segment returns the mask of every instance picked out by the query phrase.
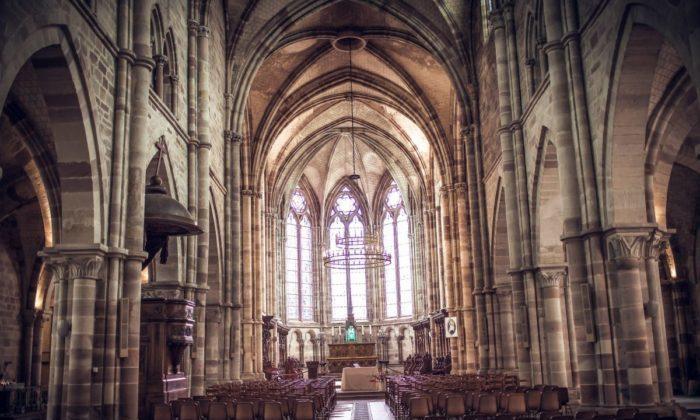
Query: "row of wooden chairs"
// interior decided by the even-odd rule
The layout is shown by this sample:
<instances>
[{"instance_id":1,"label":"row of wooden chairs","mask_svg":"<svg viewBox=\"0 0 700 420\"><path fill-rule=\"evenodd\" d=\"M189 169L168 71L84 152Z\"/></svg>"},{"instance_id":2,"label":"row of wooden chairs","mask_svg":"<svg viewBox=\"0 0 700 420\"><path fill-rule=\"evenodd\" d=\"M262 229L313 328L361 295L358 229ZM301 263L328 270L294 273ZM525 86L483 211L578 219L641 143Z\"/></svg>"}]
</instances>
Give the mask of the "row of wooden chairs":
<instances>
[{"instance_id":1,"label":"row of wooden chairs","mask_svg":"<svg viewBox=\"0 0 700 420\"><path fill-rule=\"evenodd\" d=\"M217 401L205 399L181 399L167 403L161 403L154 406L152 419L157 420L284 420L290 419L307 420L314 420L318 418L313 400L303 399L295 400L292 405L286 400L269 400L247 401L221 400Z\"/></svg>"}]
</instances>

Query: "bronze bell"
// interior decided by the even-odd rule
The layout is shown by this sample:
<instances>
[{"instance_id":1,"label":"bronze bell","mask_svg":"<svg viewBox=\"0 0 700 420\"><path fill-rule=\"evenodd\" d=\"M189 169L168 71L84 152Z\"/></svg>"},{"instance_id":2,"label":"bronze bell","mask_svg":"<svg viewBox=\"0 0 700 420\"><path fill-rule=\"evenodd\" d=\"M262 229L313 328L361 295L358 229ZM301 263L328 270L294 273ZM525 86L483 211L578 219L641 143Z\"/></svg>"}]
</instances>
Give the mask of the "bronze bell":
<instances>
[{"instance_id":1,"label":"bronze bell","mask_svg":"<svg viewBox=\"0 0 700 420\"><path fill-rule=\"evenodd\" d=\"M198 235L204 232L198 226L187 209L180 203L168 195L162 180L157 174L150 178L150 184L146 187L145 200L144 227L146 238L144 249L149 255L143 263L142 268L148 266L158 252L161 251L160 264L166 264L168 255L167 246L169 236L181 236Z\"/></svg>"}]
</instances>

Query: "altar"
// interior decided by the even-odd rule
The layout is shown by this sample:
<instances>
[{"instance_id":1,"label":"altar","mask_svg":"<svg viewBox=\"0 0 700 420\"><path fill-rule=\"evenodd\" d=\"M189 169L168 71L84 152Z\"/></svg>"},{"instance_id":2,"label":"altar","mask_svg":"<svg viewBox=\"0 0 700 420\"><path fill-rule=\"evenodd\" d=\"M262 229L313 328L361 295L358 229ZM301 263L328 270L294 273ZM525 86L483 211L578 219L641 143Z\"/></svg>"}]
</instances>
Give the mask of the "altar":
<instances>
[{"instance_id":1,"label":"altar","mask_svg":"<svg viewBox=\"0 0 700 420\"><path fill-rule=\"evenodd\" d=\"M382 386L376 365L371 367L346 367L342 369L341 384L341 391L382 391Z\"/></svg>"},{"instance_id":2,"label":"altar","mask_svg":"<svg viewBox=\"0 0 700 420\"><path fill-rule=\"evenodd\" d=\"M328 371L331 373L341 373L345 367L352 367L356 364L362 367L375 367L377 362L376 349L376 343L372 342L356 343L358 342L349 342L345 343L334 343L328 344L329 350L329 356L326 358Z\"/></svg>"}]
</instances>

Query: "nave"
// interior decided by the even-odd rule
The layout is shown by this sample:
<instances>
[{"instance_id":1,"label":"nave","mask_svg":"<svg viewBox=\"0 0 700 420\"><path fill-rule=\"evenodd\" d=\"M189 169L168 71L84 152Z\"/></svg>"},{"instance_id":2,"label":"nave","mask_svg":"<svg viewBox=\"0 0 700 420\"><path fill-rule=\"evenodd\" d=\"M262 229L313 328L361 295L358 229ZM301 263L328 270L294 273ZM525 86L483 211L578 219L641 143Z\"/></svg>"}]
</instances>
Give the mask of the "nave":
<instances>
[{"instance_id":1,"label":"nave","mask_svg":"<svg viewBox=\"0 0 700 420\"><path fill-rule=\"evenodd\" d=\"M400 418L416 393L416 410L441 415L440 398L419 381L458 392L467 415L505 416L501 407L479 414L472 393L524 393L556 388L573 412L633 415L685 416L700 392L700 1L686 0L0 0L0 418L95 419L149 419L159 408L194 402L220 387L228 387L234 400L285 390L297 397L315 381L338 381L339 402L330 407L331 393L310 410L326 417L335 409L348 414L344 393L359 401L378 396ZM386 396L387 376L406 379L408 391ZM491 389L482 380L517 376L517 382ZM351 406L359 416L376 405ZM540 415L534 405L525 416Z\"/></svg>"}]
</instances>

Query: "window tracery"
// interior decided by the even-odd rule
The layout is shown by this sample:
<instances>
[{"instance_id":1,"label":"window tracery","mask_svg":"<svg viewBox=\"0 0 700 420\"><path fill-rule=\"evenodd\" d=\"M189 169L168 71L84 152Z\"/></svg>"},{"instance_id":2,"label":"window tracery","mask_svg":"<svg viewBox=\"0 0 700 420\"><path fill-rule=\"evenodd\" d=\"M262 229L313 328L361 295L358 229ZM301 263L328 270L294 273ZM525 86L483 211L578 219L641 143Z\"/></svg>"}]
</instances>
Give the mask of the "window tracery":
<instances>
[{"instance_id":1,"label":"window tracery","mask_svg":"<svg viewBox=\"0 0 700 420\"><path fill-rule=\"evenodd\" d=\"M382 222L382 238L385 249L392 256L391 263L385 267L385 282L386 318L392 318L409 316L413 315L412 270L412 265L409 220L401 194L396 183L392 181L385 195Z\"/></svg>"},{"instance_id":2,"label":"window tracery","mask_svg":"<svg viewBox=\"0 0 700 420\"><path fill-rule=\"evenodd\" d=\"M312 227L307 202L302 190L298 187L293 191L290 201L290 208L286 221L285 234L285 284L287 319L298 321L314 321L313 298L313 258Z\"/></svg>"}]
</instances>

